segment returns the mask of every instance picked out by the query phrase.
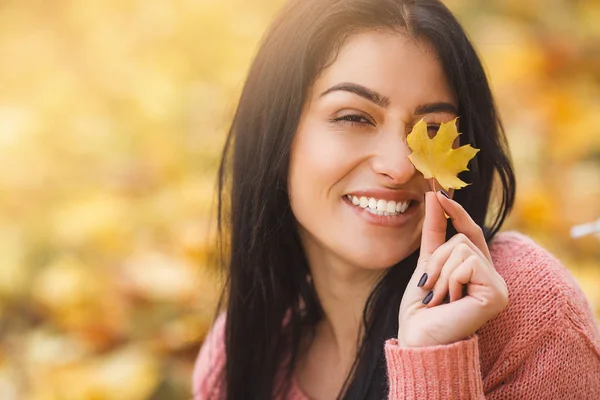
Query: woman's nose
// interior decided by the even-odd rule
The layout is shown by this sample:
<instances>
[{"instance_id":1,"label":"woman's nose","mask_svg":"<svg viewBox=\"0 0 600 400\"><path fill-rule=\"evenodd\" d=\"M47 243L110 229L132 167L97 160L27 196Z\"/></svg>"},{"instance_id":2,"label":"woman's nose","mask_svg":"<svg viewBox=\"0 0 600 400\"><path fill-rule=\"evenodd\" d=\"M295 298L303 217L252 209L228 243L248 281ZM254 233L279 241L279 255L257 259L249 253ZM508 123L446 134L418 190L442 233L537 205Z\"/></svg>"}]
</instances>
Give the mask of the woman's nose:
<instances>
[{"instance_id":1,"label":"woman's nose","mask_svg":"<svg viewBox=\"0 0 600 400\"><path fill-rule=\"evenodd\" d=\"M373 160L373 167L376 173L386 176L390 183L401 184L408 182L412 178L416 171L414 166L408 157L412 151L407 144L405 135L400 135L396 134L382 134L379 139Z\"/></svg>"}]
</instances>

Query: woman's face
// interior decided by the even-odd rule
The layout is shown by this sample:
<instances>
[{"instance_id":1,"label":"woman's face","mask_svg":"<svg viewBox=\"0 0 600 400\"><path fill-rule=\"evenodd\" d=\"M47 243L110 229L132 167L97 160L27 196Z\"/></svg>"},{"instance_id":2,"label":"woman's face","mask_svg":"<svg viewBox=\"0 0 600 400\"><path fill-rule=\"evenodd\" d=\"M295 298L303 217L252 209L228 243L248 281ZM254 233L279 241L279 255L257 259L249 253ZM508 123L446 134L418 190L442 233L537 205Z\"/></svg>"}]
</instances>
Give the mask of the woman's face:
<instances>
[{"instance_id":1,"label":"woman's face","mask_svg":"<svg viewBox=\"0 0 600 400\"><path fill-rule=\"evenodd\" d=\"M387 268L408 256L419 247L424 211L424 194L431 186L414 167L407 157L411 152L405 139L415 123L424 118L430 126L430 136L435 134L438 125L456 118L458 105L433 48L425 42L415 41L403 35L373 31L357 34L348 39L334 62L318 77L307 99L292 148L289 181L290 200L306 253L312 265L340 261L359 268L378 269Z\"/></svg>"}]
</instances>

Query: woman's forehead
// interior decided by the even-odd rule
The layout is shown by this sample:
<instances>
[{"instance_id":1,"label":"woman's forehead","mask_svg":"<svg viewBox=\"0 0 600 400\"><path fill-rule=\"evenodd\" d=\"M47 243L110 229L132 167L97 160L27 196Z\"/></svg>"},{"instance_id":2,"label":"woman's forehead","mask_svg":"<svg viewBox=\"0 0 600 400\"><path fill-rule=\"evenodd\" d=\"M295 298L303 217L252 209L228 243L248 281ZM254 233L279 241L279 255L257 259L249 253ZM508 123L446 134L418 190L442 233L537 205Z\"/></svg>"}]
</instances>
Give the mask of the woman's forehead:
<instances>
[{"instance_id":1,"label":"woman's forehead","mask_svg":"<svg viewBox=\"0 0 600 400\"><path fill-rule=\"evenodd\" d=\"M377 31L370 31L356 34L347 39L337 55L336 59L320 74L313 87L312 100L315 101L331 88L345 82L360 85L384 96L392 106L408 100L418 102L443 101L454 102L454 95L447 80L446 75L435 50L427 41L412 38L400 33L392 33Z\"/></svg>"}]
</instances>

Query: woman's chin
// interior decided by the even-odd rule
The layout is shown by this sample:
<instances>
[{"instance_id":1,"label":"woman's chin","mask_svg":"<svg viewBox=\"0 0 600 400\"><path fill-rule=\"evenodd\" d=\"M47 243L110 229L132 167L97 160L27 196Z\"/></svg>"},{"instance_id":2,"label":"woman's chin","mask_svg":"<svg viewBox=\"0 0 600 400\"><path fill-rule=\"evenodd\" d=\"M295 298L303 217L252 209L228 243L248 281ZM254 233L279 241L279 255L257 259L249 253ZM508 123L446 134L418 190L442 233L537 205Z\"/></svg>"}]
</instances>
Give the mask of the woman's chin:
<instances>
[{"instance_id":1,"label":"woman's chin","mask_svg":"<svg viewBox=\"0 0 600 400\"><path fill-rule=\"evenodd\" d=\"M376 270L386 269L395 265L406 258L415 251L414 250L408 251L400 253L396 252L388 254L382 254L381 252L373 253L367 253L355 256L352 260L354 264L363 269Z\"/></svg>"}]
</instances>

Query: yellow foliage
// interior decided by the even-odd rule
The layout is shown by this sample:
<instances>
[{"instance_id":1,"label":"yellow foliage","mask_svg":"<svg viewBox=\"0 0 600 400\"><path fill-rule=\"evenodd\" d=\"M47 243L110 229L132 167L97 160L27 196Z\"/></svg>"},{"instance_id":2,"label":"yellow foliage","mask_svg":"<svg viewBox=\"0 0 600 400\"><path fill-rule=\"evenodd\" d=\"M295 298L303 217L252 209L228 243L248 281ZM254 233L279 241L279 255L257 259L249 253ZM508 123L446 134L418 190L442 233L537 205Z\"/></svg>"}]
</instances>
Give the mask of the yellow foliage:
<instances>
[{"instance_id":1,"label":"yellow foliage","mask_svg":"<svg viewBox=\"0 0 600 400\"><path fill-rule=\"evenodd\" d=\"M435 178L438 182L445 190L462 188L468 185L457 177L458 173L468 170L467 165L470 160L476 155L479 150L467 145L454 149L453 144L459 134L456 128L456 119L450 122L441 124L437 133L433 138L428 137L427 123L422 118L414 127L412 131L407 137L407 141L413 152L409 156L409 158L418 170L424 175L425 179L430 179Z\"/></svg>"}]
</instances>

